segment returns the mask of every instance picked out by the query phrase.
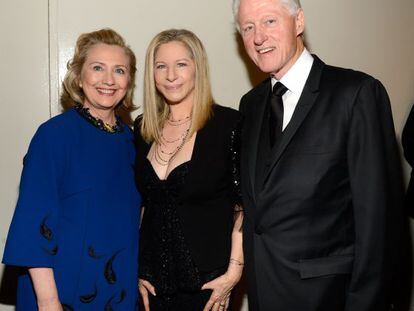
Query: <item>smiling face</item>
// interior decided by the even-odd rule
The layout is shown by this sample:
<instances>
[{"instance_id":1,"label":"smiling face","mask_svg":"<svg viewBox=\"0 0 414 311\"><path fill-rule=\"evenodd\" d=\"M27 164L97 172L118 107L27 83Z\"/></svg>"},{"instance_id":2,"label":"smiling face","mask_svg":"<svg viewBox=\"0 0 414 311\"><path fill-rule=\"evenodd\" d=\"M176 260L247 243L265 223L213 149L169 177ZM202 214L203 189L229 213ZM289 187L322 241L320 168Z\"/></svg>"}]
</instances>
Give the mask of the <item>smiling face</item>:
<instances>
[{"instance_id":1,"label":"smiling face","mask_svg":"<svg viewBox=\"0 0 414 311\"><path fill-rule=\"evenodd\" d=\"M183 43L176 41L172 41L161 45L160 45L155 55L154 64L154 76L156 88L164 97L169 104L177 104L185 102L192 104L195 86L195 63L189 51Z\"/></svg>"},{"instance_id":2,"label":"smiling face","mask_svg":"<svg viewBox=\"0 0 414 311\"><path fill-rule=\"evenodd\" d=\"M304 48L302 40L300 36L304 30L304 15L302 9L292 15L288 8L278 0L241 0L238 15L238 21L241 33L246 50L249 56L262 72L271 74L278 80L287 72L300 56Z\"/></svg>"},{"instance_id":3,"label":"smiling face","mask_svg":"<svg viewBox=\"0 0 414 311\"><path fill-rule=\"evenodd\" d=\"M92 46L89 50L81 71L79 85L82 89L85 96L83 103L84 107L89 108L94 111L99 110L113 110L124 97L127 91L130 76L129 71L129 58L121 47L100 43Z\"/></svg>"}]
</instances>

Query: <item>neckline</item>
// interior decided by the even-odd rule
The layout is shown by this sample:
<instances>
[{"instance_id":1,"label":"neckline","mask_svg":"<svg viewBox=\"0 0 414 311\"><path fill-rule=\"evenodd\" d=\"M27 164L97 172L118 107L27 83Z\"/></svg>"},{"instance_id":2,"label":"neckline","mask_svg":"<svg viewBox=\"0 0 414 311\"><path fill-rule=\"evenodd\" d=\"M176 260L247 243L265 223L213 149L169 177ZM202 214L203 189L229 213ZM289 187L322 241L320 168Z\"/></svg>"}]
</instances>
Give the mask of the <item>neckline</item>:
<instances>
[{"instance_id":1,"label":"neckline","mask_svg":"<svg viewBox=\"0 0 414 311\"><path fill-rule=\"evenodd\" d=\"M82 105L78 104L74 106L74 107L78 114L86 120L95 127L105 132L110 134L114 134L123 132L124 129L122 125L121 120L119 116L116 116L116 121L115 125L111 126L108 126L104 121L99 118L92 116L90 112L89 113L89 108L83 107Z\"/></svg>"},{"instance_id":2,"label":"neckline","mask_svg":"<svg viewBox=\"0 0 414 311\"><path fill-rule=\"evenodd\" d=\"M149 151L151 150L152 144L149 145L149 148L147 153L145 156L145 158L148 163L151 167L151 168L157 177L159 181L167 181L170 175L179 167L185 164L189 165L195 157L197 149L197 145L199 140L200 131L203 129L201 129L195 133L195 139L191 155L190 159L179 164L172 169L165 177L166 178L160 178L160 177L154 168L149 158L148 157Z\"/></svg>"},{"instance_id":3,"label":"neckline","mask_svg":"<svg viewBox=\"0 0 414 311\"><path fill-rule=\"evenodd\" d=\"M191 159L187 161L181 163L172 169L168 174L165 179L160 178L153 166L150 160L146 157L145 158L145 159L148 165L155 176L156 176L157 180L161 182L165 182L169 180L170 176L174 174L179 168L190 165Z\"/></svg>"}]
</instances>

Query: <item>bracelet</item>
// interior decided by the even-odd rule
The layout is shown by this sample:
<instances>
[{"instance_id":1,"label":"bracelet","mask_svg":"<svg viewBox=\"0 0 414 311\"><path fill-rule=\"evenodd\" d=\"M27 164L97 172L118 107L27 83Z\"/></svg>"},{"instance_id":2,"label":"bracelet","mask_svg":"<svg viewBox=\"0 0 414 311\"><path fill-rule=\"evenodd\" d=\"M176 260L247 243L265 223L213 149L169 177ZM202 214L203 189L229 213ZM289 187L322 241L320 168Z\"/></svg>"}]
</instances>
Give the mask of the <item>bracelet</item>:
<instances>
[{"instance_id":1,"label":"bracelet","mask_svg":"<svg viewBox=\"0 0 414 311\"><path fill-rule=\"evenodd\" d=\"M229 263L232 263L240 266L244 266L244 263L238 260L231 258L230 257Z\"/></svg>"}]
</instances>

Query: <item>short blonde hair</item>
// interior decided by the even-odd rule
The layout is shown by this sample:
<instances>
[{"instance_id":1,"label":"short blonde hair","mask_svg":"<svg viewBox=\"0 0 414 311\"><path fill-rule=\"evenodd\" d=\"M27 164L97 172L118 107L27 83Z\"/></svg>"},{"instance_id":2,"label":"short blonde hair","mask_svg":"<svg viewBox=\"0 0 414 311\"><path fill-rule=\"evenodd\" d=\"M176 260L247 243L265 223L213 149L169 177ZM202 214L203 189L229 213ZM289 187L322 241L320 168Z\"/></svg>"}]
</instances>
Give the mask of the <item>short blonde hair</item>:
<instances>
[{"instance_id":1,"label":"short blonde hair","mask_svg":"<svg viewBox=\"0 0 414 311\"><path fill-rule=\"evenodd\" d=\"M195 79L194 100L192 110L192 122L189 131L188 137L191 137L195 132L203 127L212 114L213 99L212 95L208 62L206 53L202 43L199 39L193 32L183 29L170 29L157 34L150 43L146 55L144 81L144 93L143 114L140 128L143 139L148 143L155 141L160 142L160 135L162 127L168 116L169 112L169 107L164 98L156 89L154 74L154 64L156 53L161 45L174 41L182 43L188 50L195 64Z\"/></svg>"},{"instance_id":2,"label":"short blonde hair","mask_svg":"<svg viewBox=\"0 0 414 311\"><path fill-rule=\"evenodd\" d=\"M109 28L106 28L95 31L89 33L85 33L79 36L77 40L74 55L67 65L67 72L63 81L63 90L61 96L61 104L66 109L78 104L82 104L85 98L85 94L79 84L80 77L82 68L86 60L89 50L95 45L101 43L109 45L113 45L121 47L125 52L129 60L129 82L126 94L121 104L117 106L117 108L122 107L124 110L129 112L135 108L133 102L135 84L136 64L136 58L131 48L127 45L122 37L115 31Z\"/></svg>"}]
</instances>

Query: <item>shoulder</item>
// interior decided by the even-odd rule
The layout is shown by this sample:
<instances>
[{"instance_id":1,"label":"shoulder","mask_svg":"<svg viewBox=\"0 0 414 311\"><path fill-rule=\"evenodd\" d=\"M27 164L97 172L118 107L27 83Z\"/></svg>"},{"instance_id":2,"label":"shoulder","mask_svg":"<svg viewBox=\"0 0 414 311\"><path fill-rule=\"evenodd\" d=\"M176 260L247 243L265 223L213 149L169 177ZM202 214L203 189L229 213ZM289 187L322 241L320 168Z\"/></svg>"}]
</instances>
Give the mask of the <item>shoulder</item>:
<instances>
[{"instance_id":1,"label":"shoulder","mask_svg":"<svg viewBox=\"0 0 414 311\"><path fill-rule=\"evenodd\" d=\"M366 73L360 71L347 68L343 68L329 65L325 65L323 71L321 78L322 86L332 87L336 86L350 90L352 89L357 90L364 86L371 85L382 85L377 79L370 75Z\"/></svg>"},{"instance_id":2,"label":"shoulder","mask_svg":"<svg viewBox=\"0 0 414 311\"><path fill-rule=\"evenodd\" d=\"M57 143L64 141L69 136L73 135L74 129L78 127L78 123L76 113L73 109L71 109L63 113L53 117L40 125L37 130L34 136L33 140L39 140L43 142Z\"/></svg>"},{"instance_id":3,"label":"shoulder","mask_svg":"<svg viewBox=\"0 0 414 311\"><path fill-rule=\"evenodd\" d=\"M270 91L270 78L267 78L244 95L242 97L240 101L239 110L243 113L241 114L246 114L249 106L252 107L252 103L253 103L264 100L262 99L266 97L266 93Z\"/></svg>"},{"instance_id":4,"label":"shoulder","mask_svg":"<svg viewBox=\"0 0 414 311\"><path fill-rule=\"evenodd\" d=\"M258 95L262 95L265 91L269 89L270 91L270 78L267 78L264 80L259 84L250 90L250 91L243 95L242 100L248 100L252 98L256 98Z\"/></svg>"},{"instance_id":5,"label":"shoulder","mask_svg":"<svg viewBox=\"0 0 414 311\"><path fill-rule=\"evenodd\" d=\"M233 129L238 122L241 118L241 113L233 108L227 107L222 106L214 103L213 110L213 114L206 126L215 128L219 130Z\"/></svg>"},{"instance_id":6,"label":"shoulder","mask_svg":"<svg viewBox=\"0 0 414 311\"><path fill-rule=\"evenodd\" d=\"M141 125L143 117L142 113L141 115L137 116L137 117L134 122L133 133L133 137L135 142L135 146L138 148L148 148L149 144L145 142L141 134Z\"/></svg>"},{"instance_id":7,"label":"shoulder","mask_svg":"<svg viewBox=\"0 0 414 311\"><path fill-rule=\"evenodd\" d=\"M217 120L223 120L229 122L234 121L240 118L240 112L232 108L223 106L214 103L213 108L213 117Z\"/></svg>"},{"instance_id":8,"label":"shoulder","mask_svg":"<svg viewBox=\"0 0 414 311\"><path fill-rule=\"evenodd\" d=\"M143 115L141 114L139 115L138 115L134 122L133 129L134 137L137 139L142 139L141 130L141 126L143 118Z\"/></svg>"}]
</instances>

